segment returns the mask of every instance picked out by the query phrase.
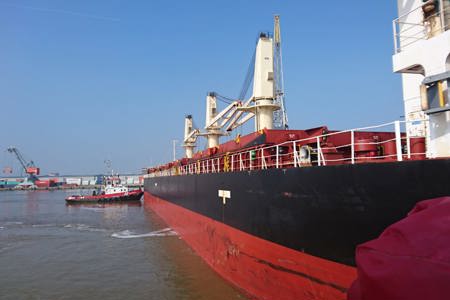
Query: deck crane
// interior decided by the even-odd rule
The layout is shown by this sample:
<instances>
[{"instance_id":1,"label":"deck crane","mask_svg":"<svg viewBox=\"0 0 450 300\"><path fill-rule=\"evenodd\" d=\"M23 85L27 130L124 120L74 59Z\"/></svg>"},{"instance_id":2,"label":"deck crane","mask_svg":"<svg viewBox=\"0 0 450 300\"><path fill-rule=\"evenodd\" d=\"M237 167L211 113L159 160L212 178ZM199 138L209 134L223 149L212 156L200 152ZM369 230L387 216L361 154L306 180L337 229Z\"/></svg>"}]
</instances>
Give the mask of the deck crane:
<instances>
[{"instance_id":1,"label":"deck crane","mask_svg":"<svg viewBox=\"0 0 450 300\"><path fill-rule=\"evenodd\" d=\"M253 117L253 114L249 117L240 118L244 111L240 111L237 109L247 106L250 102L250 100L244 103L237 100L233 101L224 109L221 112L217 113L217 97L223 97L214 92L208 92L206 99L207 104L206 117L205 132L202 132L193 126L193 120L192 115L185 116L185 129L184 142L183 146L186 151L186 157L191 158L195 147L196 147L196 141L199 136L205 136L207 139L207 147L210 148L218 146L219 142L219 136L228 135L228 131L230 131L236 127L241 125ZM225 128L225 132L221 131Z\"/></svg>"},{"instance_id":2,"label":"deck crane","mask_svg":"<svg viewBox=\"0 0 450 300\"><path fill-rule=\"evenodd\" d=\"M215 147L219 145L219 140L220 136L228 135L228 132L221 131L238 112L236 109L242 106L241 102L236 100L231 102L225 109L218 113L216 109L217 107L217 98L221 96L214 92L209 92L206 98L206 110L205 133L200 133L201 136L206 136L208 148Z\"/></svg>"},{"instance_id":3,"label":"deck crane","mask_svg":"<svg viewBox=\"0 0 450 300\"><path fill-rule=\"evenodd\" d=\"M11 147L7 148L7 151L15 156L20 163L25 172L28 176L27 180L34 183L37 179L37 174L38 176L40 172L39 168L35 166L34 162L32 160L28 161L24 158L21 152L15 147Z\"/></svg>"},{"instance_id":4,"label":"deck crane","mask_svg":"<svg viewBox=\"0 0 450 300\"><path fill-rule=\"evenodd\" d=\"M225 118L224 122L219 125L227 132L232 131L257 115L255 129L259 130L266 127L271 128L272 123L274 129L288 129L288 124L287 113L285 105L284 92L284 86L281 45L280 20L279 15L274 15L274 29L273 38L271 39L269 34L262 33L258 42L257 47L252 59L254 60L251 69L253 72L253 94L250 99L236 106L234 110L230 112L232 118ZM248 87L251 81L246 78L244 86ZM244 92L240 95L245 95L246 88L243 88ZM273 114L272 121L268 114ZM270 64L270 57L273 61ZM268 66L265 61L269 61ZM253 101L255 105L250 105ZM273 72L273 76L269 75ZM268 48L272 45L271 49Z\"/></svg>"},{"instance_id":5,"label":"deck crane","mask_svg":"<svg viewBox=\"0 0 450 300\"><path fill-rule=\"evenodd\" d=\"M185 130L184 147L186 150L186 157L191 158L195 147L196 140L198 136L205 136L207 139L207 144L208 148L213 148L218 146L220 136L229 135L229 132L242 125L250 119L255 118L255 131L260 131L264 129L288 129L287 115L284 100L284 95L281 48L281 40L279 20L279 16L277 14L274 19L274 32L273 37L270 33L260 32L256 47L240 96L237 100L231 99L221 96L214 92L208 92L206 99L206 117L204 133L197 129L193 129L192 122L192 116L188 116L185 120ZM217 112L217 99L222 100L228 100L228 106L220 112ZM249 99L244 101L244 98L252 80L253 82L253 90L252 95Z\"/></svg>"},{"instance_id":6,"label":"deck crane","mask_svg":"<svg viewBox=\"0 0 450 300\"><path fill-rule=\"evenodd\" d=\"M198 135L201 132L196 128L194 128L192 115L187 115L185 118L185 131L183 143L183 147L185 148L186 153L186 157L191 158L192 158L193 153L196 146L196 142Z\"/></svg>"}]
</instances>

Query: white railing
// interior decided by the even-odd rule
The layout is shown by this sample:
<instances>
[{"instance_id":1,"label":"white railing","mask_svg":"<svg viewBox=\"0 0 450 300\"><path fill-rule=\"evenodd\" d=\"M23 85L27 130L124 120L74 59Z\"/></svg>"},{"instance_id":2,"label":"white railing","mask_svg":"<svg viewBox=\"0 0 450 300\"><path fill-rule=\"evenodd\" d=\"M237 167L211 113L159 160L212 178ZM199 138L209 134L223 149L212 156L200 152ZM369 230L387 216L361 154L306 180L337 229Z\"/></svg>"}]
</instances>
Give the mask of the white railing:
<instances>
[{"instance_id":1,"label":"white railing","mask_svg":"<svg viewBox=\"0 0 450 300\"><path fill-rule=\"evenodd\" d=\"M395 54L400 52L410 45L418 41L428 39L449 29L450 23L450 4L447 3L447 0L431 0L424 3L418 7L398 17L397 19L393 20L393 33ZM428 12L424 12L434 7L436 8Z\"/></svg>"},{"instance_id":2,"label":"white railing","mask_svg":"<svg viewBox=\"0 0 450 300\"><path fill-rule=\"evenodd\" d=\"M417 150L418 139L401 132L406 132L406 123L412 123L412 121L395 121L378 125L328 133L317 136L285 142L275 145L247 149L230 153L223 153L218 156L199 159L188 164L156 171L145 176L150 177L213 173L240 171L248 171L272 168L278 168L337 165L342 164L371 163L383 161L401 161L405 159L423 159L426 155L425 148L419 147L420 151ZM341 143L326 143L330 140ZM308 151L309 155L304 156L303 152ZM420 143L425 143L422 137ZM427 122L425 119L420 122Z\"/></svg>"}]
</instances>

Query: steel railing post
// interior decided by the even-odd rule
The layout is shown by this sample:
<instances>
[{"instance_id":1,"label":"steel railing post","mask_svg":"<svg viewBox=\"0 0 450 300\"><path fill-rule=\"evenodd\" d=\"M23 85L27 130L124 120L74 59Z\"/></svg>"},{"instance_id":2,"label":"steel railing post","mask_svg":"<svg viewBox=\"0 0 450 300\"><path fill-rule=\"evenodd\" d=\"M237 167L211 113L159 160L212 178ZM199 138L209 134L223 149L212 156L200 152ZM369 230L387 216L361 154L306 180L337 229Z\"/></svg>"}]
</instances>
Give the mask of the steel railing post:
<instances>
[{"instance_id":1,"label":"steel railing post","mask_svg":"<svg viewBox=\"0 0 450 300\"><path fill-rule=\"evenodd\" d=\"M276 168L279 168L279 147L277 144L276 149Z\"/></svg>"},{"instance_id":2,"label":"steel railing post","mask_svg":"<svg viewBox=\"0 0 450 300\"><path fill-rule=\"evenodd\" d=\"M316 138L317 142L317 154L318 166L321 166L321 155L320 142L320 138L318 137Z\"/></svg>"},{"instance_id":3,"label":"steel railing post","mask_svg":"<svg viewBox=\"0 0 450 300\"><path fill-rule=\"evenodd\" d=\"M296 147L296 143L297 142L293 141L293 161L294 167L297 167L297 154Z\"/></svg>"},{"instance_id":4,"label":"steel railing post","mask_svg":"<svg viewBox=\"0 0 450 300\"><path fill-rule=\"evenodd\" d=\"M439 0L439 10L441 26L441 33L444 32L445 32L445 27L446 27L445 23L445 19L444 6L443 0Z\"/></svg>"},{"instance_id":5,"label":"steel railing post","mask_svg":"<svg viewBox=\"0 0 450 300\"><path fill-rule=\"evenodd\" d=\"M354 164L355 162L355 147L354 134L354 130L351 130L351 164Z\"/></svg>"},{"instance_id":6,"label":"steel railing post","mask_svg":"<svg viewBox=\"0 0 450 300\"><path fill-rule=\"evenodd\" d=\"M401 140L400 123L398 120L394 122L395 126L395 133L396 145L397 161L402 161L403 156L402 158Z\"/></svg>"},{"instance_id":7,"label":"steel railing post","mask_svg":"<svg viewBox=\"0 0 450 300\"><path fill-rule=\"evenodd\" d=\"M407 126L407 122L405 121L406 138L407 154L407 158L410 159L411 159L411 152L410 137L409 132Z\"/></svg>"},{"instance_id":8,"label":"steel railing post","mask_svg":"<svg viewBox=\"0 0 450 300\"><path fill-rule=\"evenodd\" d=\"M394 45L394 49L395 53L398 53L397 36L397 27L396 20L393 20L393 31Z\"/></svg>"}]
</instances>

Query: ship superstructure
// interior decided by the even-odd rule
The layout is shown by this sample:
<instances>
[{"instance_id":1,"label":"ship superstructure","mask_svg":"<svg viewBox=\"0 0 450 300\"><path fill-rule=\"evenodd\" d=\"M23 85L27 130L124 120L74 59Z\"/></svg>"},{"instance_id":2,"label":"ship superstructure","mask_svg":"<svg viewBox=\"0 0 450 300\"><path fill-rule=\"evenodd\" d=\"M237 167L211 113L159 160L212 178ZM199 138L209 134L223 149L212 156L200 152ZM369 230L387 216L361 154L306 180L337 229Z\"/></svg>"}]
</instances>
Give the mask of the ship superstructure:
<instances>
[{"instance_id":1,"label":"ship superstructure","mask_svg":"<svg viewBox=\"0 0 450 300\"><path fill-rule=\"evenodd\" d=\"M412 0L406 1L398 0L398 7L399 17L393 21L395 52L393 56L393 71L402 74L403 92L405 111L405 118L407 122L407 135L417 137L427 137L427 156L432 157L450 157L450 114L448 80L450 73L450 1L446 0L432 0L428 1L418 0Z\"/></svg>"},{"instance_id":2,"label":"ship superstructure","mask_svg":"<svg viewBox=\"0 0 450 300\"><path fill-rule=\"evenodd\" d=\"M407 120L399 120L379 125L342 131L332 130L325 126L303 130L288 129L283 94L280 90L279 71L277 40L281 41L278 16L275 20L275 35L260 33L256 47L253 89L251 98L232 100L224 110L217 112L217 93L208 93L206 100L206 120L204 129L194 128L191 115L186 117L184 146L186 150L185 158L147 169L144 182L145 205L157 212L207 263L223 277L255 298L266 299L345 299L347 289L355 277L354 250L357 245L378 236L387 226L402 218L420 200L449 195L450 160L445 144L448 138L448 93L446 72L427 73L419 80L404 73L403 81L413 90L418 90L420 108L405 102ZM220 138L251 119L255 121L255 131L220 144ZM399 55L408 56L411 63L417 58L400 42L404 50L394 53L394 70L400 65ZM207 138L207 149L195 152L197 138ZM414 8L415 1L400 1L400 6L407 2L412 10L422 9L424 19L428 17L421 3ZM420 42L426 44L447 34L443 25L439 34ZM405 97L415 93L404 88ZM435 57L438 61L449 52Z\"/></svg>"}]
</instances>

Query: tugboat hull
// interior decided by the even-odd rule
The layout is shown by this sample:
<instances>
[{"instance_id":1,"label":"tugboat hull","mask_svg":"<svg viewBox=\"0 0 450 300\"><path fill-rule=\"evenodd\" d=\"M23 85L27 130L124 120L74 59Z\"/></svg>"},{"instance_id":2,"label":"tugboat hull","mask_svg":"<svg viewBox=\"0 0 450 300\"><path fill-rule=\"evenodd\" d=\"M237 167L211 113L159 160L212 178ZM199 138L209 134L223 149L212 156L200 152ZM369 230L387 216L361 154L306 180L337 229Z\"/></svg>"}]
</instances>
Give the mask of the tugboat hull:
<instances>
[{"instance_id":1,"label":"tugboat hull","mask_svg":"<svg viewBox=\"0 0 450 300\"><path fill-rule=\"evenodd\" d=\"M107 195L85 196L70 196L65 199L67 204L71 204L102 203L122 202L133 201L139 201L143 195L143 191L137 190L139 191L134 191L123 193L119 193Z\"/></svg>"}]
</instances>

